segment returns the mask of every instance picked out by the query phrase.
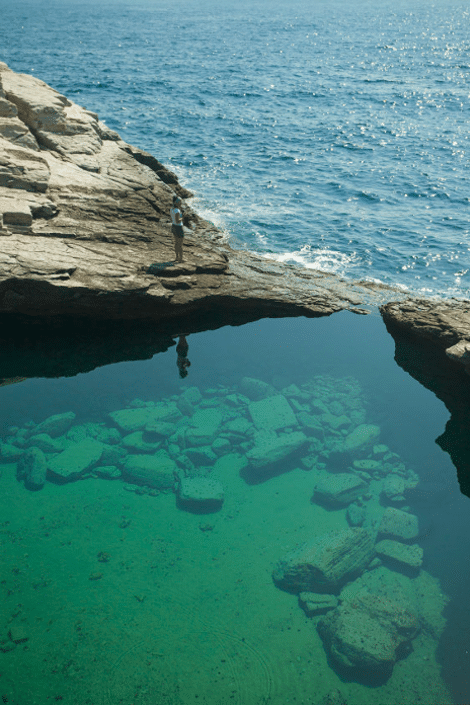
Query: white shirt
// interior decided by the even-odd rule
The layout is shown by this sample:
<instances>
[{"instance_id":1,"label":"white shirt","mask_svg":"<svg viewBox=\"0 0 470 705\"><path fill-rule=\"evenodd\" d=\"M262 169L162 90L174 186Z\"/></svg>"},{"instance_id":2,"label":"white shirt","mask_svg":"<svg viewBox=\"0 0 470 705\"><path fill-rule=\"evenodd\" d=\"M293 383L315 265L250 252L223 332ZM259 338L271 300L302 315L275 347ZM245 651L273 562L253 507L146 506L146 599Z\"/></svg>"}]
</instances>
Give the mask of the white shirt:
<instances>
[{"instance_id":1,"label":"white shirt","mask_svg":"<svg viewBox=\"0 0 470 705\"><path fill-rule=\"evenodd\" d=\"M182 225L182 216L181 211L177 208L175 207L170 209L170 213L173 226L174 225ZM177 222L177 218L176 217L178 214L180 218L180 222Z\"/></svg>"}]
</instances>

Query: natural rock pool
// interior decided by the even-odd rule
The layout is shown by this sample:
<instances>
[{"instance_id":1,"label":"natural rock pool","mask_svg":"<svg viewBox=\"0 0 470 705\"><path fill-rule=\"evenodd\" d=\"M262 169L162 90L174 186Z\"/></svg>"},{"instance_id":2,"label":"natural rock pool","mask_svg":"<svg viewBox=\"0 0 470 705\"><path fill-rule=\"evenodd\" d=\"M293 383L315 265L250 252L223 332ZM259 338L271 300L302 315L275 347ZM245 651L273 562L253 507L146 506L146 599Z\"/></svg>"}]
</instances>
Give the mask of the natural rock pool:
<instances>
[{"instance_id":1,"label":"natural rock pool","mask_svg":"<svg viewBox=\"0 0 470 705\"><path fill-rule=\"evenodd\" d=\"M468 703L470 697L468 629L470 625L468 539L470 532L469 499L460 492L455 466L436 442L450 416L442 403L394 363L394 343L377 313L364 317L345 312L321 319L272 319L190 335L151 359L112 364L72 377L27 379L0 387L1 588L3 615L0 625L0 696L11 705L62 703L86 705L293 704L399 705Z\"/></svg>"}]
</instances>

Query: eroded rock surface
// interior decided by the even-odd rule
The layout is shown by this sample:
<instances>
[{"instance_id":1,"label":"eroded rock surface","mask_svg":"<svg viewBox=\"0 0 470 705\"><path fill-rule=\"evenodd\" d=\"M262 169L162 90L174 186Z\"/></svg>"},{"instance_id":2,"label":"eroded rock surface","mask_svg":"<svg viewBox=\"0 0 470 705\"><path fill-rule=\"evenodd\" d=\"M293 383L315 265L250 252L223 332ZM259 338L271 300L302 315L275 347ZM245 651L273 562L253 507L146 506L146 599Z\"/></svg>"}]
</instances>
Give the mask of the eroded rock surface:
<instances>
[{"instance_id":1,"label":"eroded rock surface","mask_svg":"<svg viewBox=\"0 0 470 705\"><path fill-rule=\"evenodd\" d=\"M236 252L221 241L221 234L214 226L201 218L185 203L184 209L185 241L185 263L175 266L169 213L175 191L185 200L191 195L155 157L129 145L99 120L98 115L77 105L35 77L17 74L0 62L0 312L22 313L31 316L78 316L109 319L166 318L197 311L236 307L240 311L257 310L260 316L269 311L270 315L325 315L348 307L353 309L374 294L368 285L349 285L333 276L299 270L244 252Z\"/></svg>"}]
</instances>

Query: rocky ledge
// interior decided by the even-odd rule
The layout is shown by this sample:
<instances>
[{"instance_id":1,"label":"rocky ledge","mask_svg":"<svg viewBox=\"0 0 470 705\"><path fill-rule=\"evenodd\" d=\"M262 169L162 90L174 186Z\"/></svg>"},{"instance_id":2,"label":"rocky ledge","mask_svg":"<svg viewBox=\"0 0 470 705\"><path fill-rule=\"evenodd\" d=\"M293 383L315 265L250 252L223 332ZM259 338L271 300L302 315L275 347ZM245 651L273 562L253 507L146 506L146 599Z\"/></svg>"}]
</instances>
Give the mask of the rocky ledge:
<instances>
[{"instance_id":1,"label":"rocky ledge","mask_svg":"<svg viewBox=\"0 0 470 705\"><path fill-rule=\"evenodd\" d=\"M333 276L282 265L252 254L231 249L214 226L197 215L186 201L192 195L178 183L177 177L152 156L125 143L92 112L78 106L37 78L16 73L0 62L0 311L33 317L72 316L100 319L161 319L221 308L267 315L323 315L347 308L355 309L367 300L382 301L382 289L365 284L348 284ZM169 212L175 192L184 199L185 263L175 265Z\"/></svg>"}]
</instances>

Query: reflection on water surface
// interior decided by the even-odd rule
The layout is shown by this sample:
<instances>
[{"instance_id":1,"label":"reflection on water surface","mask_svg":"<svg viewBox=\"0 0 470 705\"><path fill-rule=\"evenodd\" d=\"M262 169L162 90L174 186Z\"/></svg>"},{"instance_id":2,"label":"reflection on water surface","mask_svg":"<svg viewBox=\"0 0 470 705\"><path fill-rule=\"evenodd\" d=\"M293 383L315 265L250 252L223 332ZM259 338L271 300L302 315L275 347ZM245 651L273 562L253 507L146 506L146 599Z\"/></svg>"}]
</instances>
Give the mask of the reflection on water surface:
<instances>
[{"instance_id":1,"label":"reflection on water surface","mask_svg":"<svg viewBox=\"0 0 470 705\"><path fill-rule=\"evenodd\" d=\"M2 589L4 616L0 628L0 689L10 703L136 704L305 703L462 703L468 701L466 637L470 614L464 602L469 576L462 536L469 536L468 499L460 494L455 471L446 454L434 443L449 417L443 405L393 363L394 345L378 316L358 317L343 312L328 319L269 320L192 335L149 360L110 365L67 379L32 379L1 387Z\"/></svg>"}]
</instances>

